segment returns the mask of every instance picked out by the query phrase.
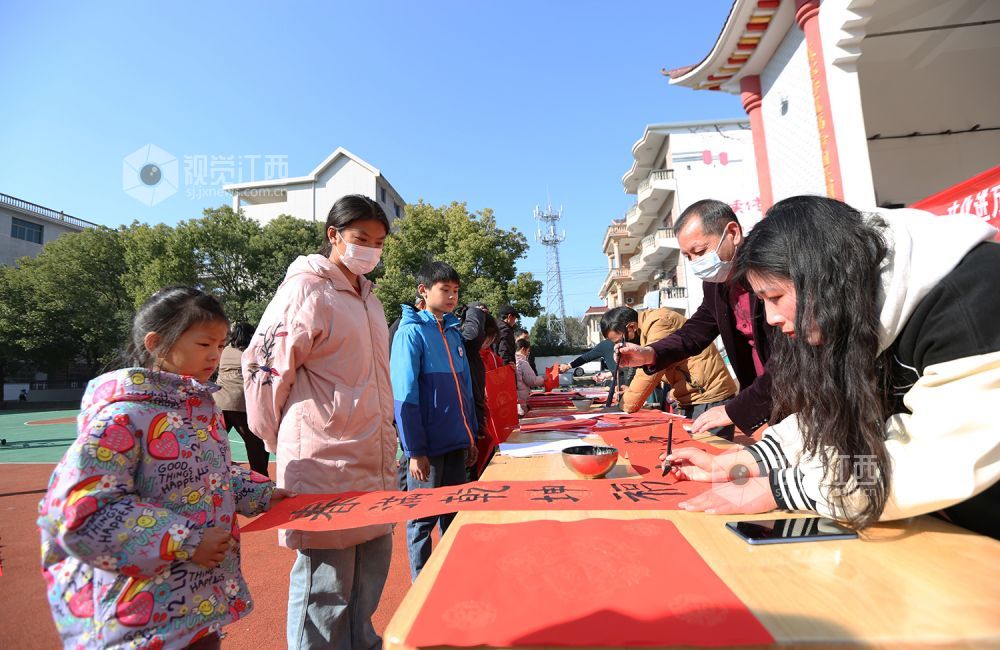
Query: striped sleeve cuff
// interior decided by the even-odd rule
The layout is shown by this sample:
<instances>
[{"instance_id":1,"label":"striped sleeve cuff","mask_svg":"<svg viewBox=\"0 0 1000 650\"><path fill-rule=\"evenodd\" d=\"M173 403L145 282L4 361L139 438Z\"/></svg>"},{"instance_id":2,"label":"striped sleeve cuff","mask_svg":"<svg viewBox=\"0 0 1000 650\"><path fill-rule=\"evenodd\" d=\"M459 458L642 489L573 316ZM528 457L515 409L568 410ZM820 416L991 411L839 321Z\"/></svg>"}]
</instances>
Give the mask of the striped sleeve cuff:
<instances>
[{"instance_id":1,"label":"striped sleeve cuff","mask_svg":"<svg viewBox=\"0 0 1000 650\"><path fill-rule=\"evenodd\" d=\"M761 441L746 448L757 463L760 475L763 476L778 470L789 467L790 465L777 439L770 435L765 433Z\"/></svg>"},{"instance_id":2,"label":"striped sleeve cuff","mask_svg":"<svg viewBox=\"0 0 1000 650\"><path fill-rule=\"evenodd\" d=\"M817 511L816 501L812 499L806 494L803 481L803 472L796 466L776 471L772 471L769 476L771 490L778 508L788 510L802 510Z\"/></svg>"}]
</instances>

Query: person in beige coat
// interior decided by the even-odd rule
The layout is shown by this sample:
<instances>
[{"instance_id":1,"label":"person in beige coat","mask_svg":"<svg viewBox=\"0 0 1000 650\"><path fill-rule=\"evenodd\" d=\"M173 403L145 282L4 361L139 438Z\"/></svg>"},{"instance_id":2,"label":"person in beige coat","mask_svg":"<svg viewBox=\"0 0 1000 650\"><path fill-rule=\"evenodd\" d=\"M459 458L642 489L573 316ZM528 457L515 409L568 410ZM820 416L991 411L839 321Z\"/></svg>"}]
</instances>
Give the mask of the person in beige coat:
<instances>
[{"instance_id":1,"label":"person in beige coat","mask_svg":"<svg viewBox=\"0 0 1000 650\"><path fill-rule=\"evenodd\" d=\"M737 393L737 387L718 351L713 344L698 354L673 364L662 371L652 374L641 368L637 369L621 400L622 410L631 413L640 409L656 386L662 382L669 384L673 397L686 417L695 418L706 410L723 404ZM605 337L617 342L622 337L634 340L637 336L642 346L663 338L680 328L687 319L666 307L639 312L627 307L619 307L608 311L602 318L602 326L607 325ZM711 430L716 435L731 439L734 433L733 425Z\"/></svg>"},{"instance_id":2,"label":"person in beige coat","mask_svg":"<svg viewBox=\"0 0 1000 650\"><path fill-rule=\"evenodd\" d=\"M299 493L333 493L395 489L397 435L393 426L393 399L389 368L388 329L381 304L364 275L375 268L390 225L381 207L366 196L352 195L337 200L326 221L326 242L320 253L300 257L291 264L242 359L249 426L277 456L277 484ZM371 623L387 576L392 546L390 525L377 525L332 532L279 531L279 543L297 551L290 579L287 625L288 648L378 648L382 644Z\"/></svg>"},{"instance_id":3,"label":"person in beige coat","mask_svg":"<svg viewBox=\"0 0 1000 650\"><path fill-rule=\"evenodd\" d=\"M262 439L253 434L248 425L241 362L242 354L251 341L255 330L254 326L246 322L238 322L233 325L228 344L224 349L221 356L217 382L221 389L214 396L217 404L223 413L224 425L228 431L235 429L243 441L251 470L268 477L268 468L269 454L264 445Z\"/></svg>"}]
</instances>

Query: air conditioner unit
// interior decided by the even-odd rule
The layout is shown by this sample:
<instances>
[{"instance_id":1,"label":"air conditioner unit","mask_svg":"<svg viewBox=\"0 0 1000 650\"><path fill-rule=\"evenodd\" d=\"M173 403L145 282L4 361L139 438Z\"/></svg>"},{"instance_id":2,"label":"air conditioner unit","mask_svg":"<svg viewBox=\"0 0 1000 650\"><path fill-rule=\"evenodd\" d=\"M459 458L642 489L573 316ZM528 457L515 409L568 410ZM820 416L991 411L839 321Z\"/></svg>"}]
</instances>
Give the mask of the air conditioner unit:
<instances>
[{"instance_id":1,"label":"air conditioner unit","mask_svg":"<svg viewBox=\"0 0 1000 650\"><path fill-rule=\"evenodd\" d=\"M634 298L630 297L627 297L625 300L625 304L628 305L632 305L634 302Z\"/></svg>"}]
</instances>

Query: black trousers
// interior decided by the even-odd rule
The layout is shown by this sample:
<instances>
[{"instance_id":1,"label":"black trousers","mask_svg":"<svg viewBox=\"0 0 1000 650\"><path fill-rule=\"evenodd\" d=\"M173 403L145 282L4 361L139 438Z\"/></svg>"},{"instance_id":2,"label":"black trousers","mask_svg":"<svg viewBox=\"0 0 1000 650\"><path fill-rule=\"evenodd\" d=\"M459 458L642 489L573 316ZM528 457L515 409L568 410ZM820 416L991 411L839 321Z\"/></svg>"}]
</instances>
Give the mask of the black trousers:
<instances>
[{"instance_id":1,"label":"black trousers","mask_svg":"<svg viewBox=\"0 0 1000 650\"><path fill-rule=\"evenodd\" d=\"M222 412L228 430L235 429L242 439L246 447L250 468L254 471L268 477L268 470L269 454L265 448L263 441L252 433L249 427L246 412L240 411L227 411Z\"/></svg>"}]
</instances>

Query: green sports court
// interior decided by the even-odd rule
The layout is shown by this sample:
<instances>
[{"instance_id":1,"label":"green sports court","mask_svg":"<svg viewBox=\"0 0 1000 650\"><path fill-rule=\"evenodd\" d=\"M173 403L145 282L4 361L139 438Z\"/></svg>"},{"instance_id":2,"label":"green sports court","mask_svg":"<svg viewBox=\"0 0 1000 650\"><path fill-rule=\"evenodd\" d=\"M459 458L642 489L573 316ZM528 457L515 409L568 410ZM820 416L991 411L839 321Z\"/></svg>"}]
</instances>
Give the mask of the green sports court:
<instances>
[{"instance_id":1,"label":"green sports court","mask_svg":"<svg viewBox=\"0 0 1000 650\"><path fill-rule=\"evenodd\" d=\"M76 416L80 413L78 409L50 411L25 411L3 412L0 416L0 441L6 440L5 444L0 444L0 463L55 463L59 461L67 448L76 438ZM235 430L228 433L234 461L243 463L247 462L245 444Z\"/></svg>"}]
</instances>

